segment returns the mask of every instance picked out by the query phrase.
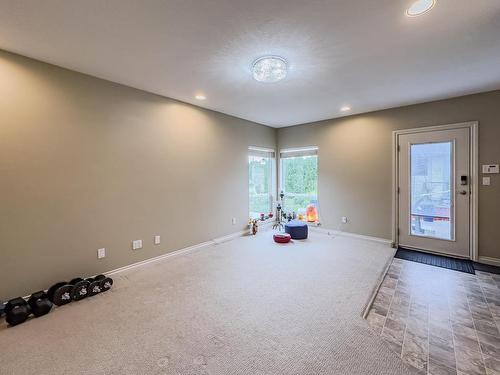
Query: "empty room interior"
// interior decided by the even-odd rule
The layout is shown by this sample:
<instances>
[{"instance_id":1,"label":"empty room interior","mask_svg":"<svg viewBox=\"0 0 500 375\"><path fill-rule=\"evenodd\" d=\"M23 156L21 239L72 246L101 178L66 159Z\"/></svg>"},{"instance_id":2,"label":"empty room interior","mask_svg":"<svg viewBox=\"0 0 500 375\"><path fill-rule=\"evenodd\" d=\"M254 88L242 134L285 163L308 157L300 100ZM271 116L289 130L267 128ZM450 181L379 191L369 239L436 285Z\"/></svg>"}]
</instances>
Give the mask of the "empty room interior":
<instances>
[{"instance_id":1,"label":"empty room interior","mask_svg":"<svg viewBox=\"0 0 500 375\"><path fill-rule=\"evenodd\" d=\"M62 374L281 375L359 374L500 375L500 0L211 0L0 0L0 375Z\"/></svg>"}]
</instances>

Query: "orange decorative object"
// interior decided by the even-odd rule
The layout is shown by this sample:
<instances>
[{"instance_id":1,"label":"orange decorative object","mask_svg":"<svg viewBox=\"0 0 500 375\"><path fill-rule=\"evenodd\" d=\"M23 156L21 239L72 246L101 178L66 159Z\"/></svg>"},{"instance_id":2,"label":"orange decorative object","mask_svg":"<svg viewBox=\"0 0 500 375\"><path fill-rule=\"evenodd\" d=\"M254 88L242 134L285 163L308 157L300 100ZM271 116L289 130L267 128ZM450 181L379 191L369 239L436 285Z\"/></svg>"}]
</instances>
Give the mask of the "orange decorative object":
<instances>
[{"instance_id":1,"label":"orange decorative object","mask_svg":"<svg viewBox=\"0 0 500 375\"><path fill-rule=\"evenodd\" d=\"M309 204L306 209L306 212L307 222L317 222L318 220L318 212L317 208L315 204Z\"/></svg>"}]
</instances>

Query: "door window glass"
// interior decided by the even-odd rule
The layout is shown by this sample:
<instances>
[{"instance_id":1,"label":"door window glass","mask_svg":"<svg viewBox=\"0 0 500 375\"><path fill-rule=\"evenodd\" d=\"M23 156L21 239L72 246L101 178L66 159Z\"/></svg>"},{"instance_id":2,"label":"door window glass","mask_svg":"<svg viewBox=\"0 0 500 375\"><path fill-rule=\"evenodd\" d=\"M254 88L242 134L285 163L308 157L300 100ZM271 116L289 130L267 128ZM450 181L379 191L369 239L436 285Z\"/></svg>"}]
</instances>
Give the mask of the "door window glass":
<instances>
[{"instance_id":1,"label":"door window glass","mask_svg":"<svg viewBox=\"0 0 500 375\"><path fill-rule=\"evenodd\" d=\"M411 187L411 204L410 221L411 235L429 237L448 240L453 240L453 216L452 171L453 149L451 141L440 143L412 144L410 153L411 173L410 183Z\"/></svg>"}]
</instances>

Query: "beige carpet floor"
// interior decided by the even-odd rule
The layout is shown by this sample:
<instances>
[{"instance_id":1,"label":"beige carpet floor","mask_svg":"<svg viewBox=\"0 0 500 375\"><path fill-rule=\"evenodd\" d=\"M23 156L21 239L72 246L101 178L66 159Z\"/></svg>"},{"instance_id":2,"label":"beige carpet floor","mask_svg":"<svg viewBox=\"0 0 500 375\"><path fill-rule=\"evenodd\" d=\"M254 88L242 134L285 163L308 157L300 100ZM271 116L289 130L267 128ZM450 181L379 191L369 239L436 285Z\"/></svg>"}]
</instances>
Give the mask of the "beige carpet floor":
<instances>
[{"instance_id":1,"label":"beige carpet floor","mask_svg":"<svg viewBox=\"0 0 500 375\"><path fill-rule=\"evenodd\" d=\"M58 308L45 317L31 320L20 326L9 328L2 322L0 326L0 371L1 375L20 374L204 374L270 374L416 374L415 370L406 366L369 327L362 317L363 310L394 251L385 245L346 237L333 237L313 232L308 240L286 245L273 244L270 231L251 237L244 237L127 271L115 276L115 287L109 292Z\"/></svg>"}]
</instances>

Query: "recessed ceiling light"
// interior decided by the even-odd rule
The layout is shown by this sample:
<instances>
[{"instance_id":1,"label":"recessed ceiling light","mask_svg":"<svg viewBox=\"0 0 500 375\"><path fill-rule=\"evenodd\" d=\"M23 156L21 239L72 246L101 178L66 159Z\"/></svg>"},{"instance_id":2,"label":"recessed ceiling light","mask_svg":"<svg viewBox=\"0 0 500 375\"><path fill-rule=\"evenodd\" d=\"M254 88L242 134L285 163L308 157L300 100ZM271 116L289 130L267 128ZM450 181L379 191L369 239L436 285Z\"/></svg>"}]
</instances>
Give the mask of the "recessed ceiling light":
<instances>
[{"instance_id":1,"label":"recessed ceiling light","mask_svg":"<svg viewBox=\"0 0 500 375\"><path fill-rule=\"evenodd\" d=\"M277 82L285 78L287 74L287 63L285 59L281 57L277 56L263 56L253 62L252 66L252 70L254 79L260 82L270 83Z\"/></svg>"},{"instance_id":2,"label":"recessed ceiling light","mask_svg":"<svg viewBox=\"0 0 500 375\"><path fill-rule=\"evenodd\" d=\"M206 96L202 94L199 94L195 95L195 98L198 100L205 100L206 98Z\"/></svg>"},{"instance_id":3,"label":"recessed ceiling light","mask_svg":"<svg viewBox=\"0 0 500 375\"><path fill-rule=\"evenodd\" d=\"M435 5L437 0L416 0L406 11L406 15L409 17L414 17L422 15L430 11Z\"/></svg>"},{"instance_id":4,"label":"recessed ceiling light","mask_svg":"<svg viewBox=\"0 0 500 375\"><path fill-rule=\"evenodd\" d=\"M340 108L341 113L342 112L346 112L351 110L351 107L349 106L344 106Z\"/></svg>"}]
</instances>

